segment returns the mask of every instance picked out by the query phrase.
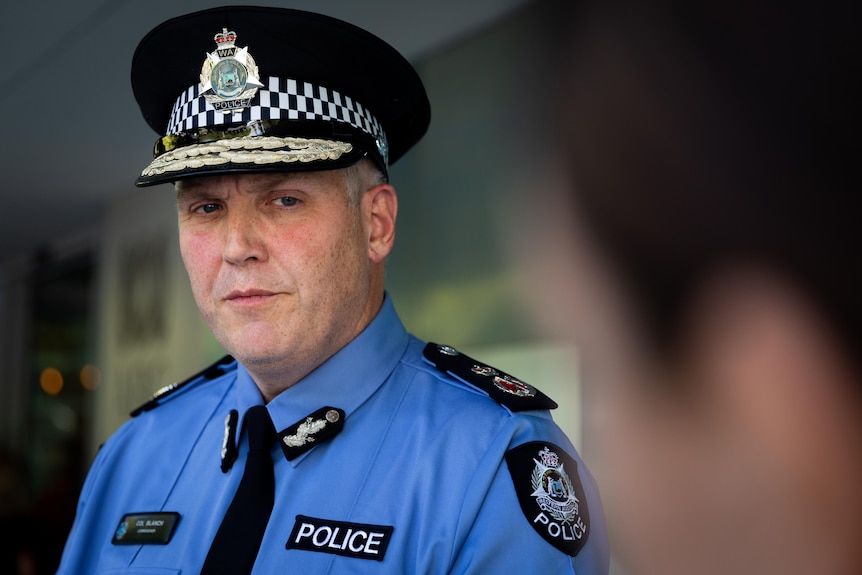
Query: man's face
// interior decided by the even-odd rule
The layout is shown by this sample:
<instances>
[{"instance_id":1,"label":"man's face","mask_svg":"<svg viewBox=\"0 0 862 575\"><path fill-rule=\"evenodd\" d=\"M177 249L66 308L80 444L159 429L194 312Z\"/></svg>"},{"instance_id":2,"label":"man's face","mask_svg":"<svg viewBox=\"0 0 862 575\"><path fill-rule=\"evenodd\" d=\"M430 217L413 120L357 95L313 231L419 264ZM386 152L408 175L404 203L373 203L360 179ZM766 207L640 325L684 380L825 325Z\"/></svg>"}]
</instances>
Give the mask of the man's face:
<instances>
[{"instance_id":1,"label":"man's face","mask_svg":"<svg viewBox=\"0 0 862 575\"><path fill-rule=\"evenodd\" d=\"M177 183L180 249L198 307L215 336L224 348L252 371L256 368L270 370L289 365L297 379L317 366L356 336L377 312L380 302L372 292L373 263L369 260L368 220L362 208L350 205L344 178L337 171L242 175L197 178Z\"/></svg>"}]
</instances>

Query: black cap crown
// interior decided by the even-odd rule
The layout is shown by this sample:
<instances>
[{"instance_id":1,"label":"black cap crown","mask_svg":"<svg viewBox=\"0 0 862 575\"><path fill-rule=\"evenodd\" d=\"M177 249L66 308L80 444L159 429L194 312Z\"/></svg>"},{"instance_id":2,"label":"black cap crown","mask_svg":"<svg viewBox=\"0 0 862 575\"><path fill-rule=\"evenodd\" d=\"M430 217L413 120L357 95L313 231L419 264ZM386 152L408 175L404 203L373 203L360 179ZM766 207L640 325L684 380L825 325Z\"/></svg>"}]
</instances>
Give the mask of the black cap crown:
<instances>
[{"instance_id":1,"label":"black cap crown","mask_svg":"<svg viewBox=\"0 0 862 575\"><path fill-rule=\"evenodd\" d=\"M155 147L155 158L136 182L141 187L193 176L229 173L332 169L346 166L368 156L385 170L423 137L430 121L430 106L422 83L412 66L390 45L365 30L331 17L292 9L236 6L205 10L171 19L154 28L138 45L133 59L131 79L134 95L148 124L161 136Z\"/></svg>"}]
</instances>

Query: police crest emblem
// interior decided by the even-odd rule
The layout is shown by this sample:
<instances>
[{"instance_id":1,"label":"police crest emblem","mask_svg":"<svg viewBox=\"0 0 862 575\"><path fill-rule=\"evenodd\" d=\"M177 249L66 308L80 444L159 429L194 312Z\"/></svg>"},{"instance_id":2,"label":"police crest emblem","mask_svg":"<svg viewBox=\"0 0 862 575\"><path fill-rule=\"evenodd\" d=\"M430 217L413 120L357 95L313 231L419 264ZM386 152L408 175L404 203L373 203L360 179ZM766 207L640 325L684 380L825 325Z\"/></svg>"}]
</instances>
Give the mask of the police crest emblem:
<instances>
[{"instance_id":1,"label":"police crest emblem","mask_svg":"<svg viewBox=\"0 0 862 575\"><path fill-rule=\"evenodd\" d=\"M574 492L574 488L557 454L546 446L539 453L542 462L535 460L535 466L532 474L531 481L534 490L531 495L536 498L536 502L541 509L548 513L551 517L564 524L572 524L578 514L579 499Z\"/></svg>"},{"instance_id":2,"label":"police crest emblem","mask_svg":"<svg viewBox=\"0 0 862 575\"><path fill-rule=\"evenodd\" d=\"M575 556L585 545L589 532L589 513L585 495L577 470L577 462L569 456L559 447L550 443L531 442L512 449L505 455L522 511L535 530L547 541L570 556Z\"/></svg>"},{"instance_id":3,"label":"police crest emblem","mask_svg":"<svg viewBox=\"0 0 862 575\"><path fill-rule=\"evenodd\" d=\"M223 28L222 32L215 34L216 50L208 54L202 66L200 77L201 91L207 101L215 109L224 113L239 111L251 105L251 100L263 85L259 78L258 68L247 47L237 48L235 44L237 37L236 32Z\"/></svg>"}]
</instances>

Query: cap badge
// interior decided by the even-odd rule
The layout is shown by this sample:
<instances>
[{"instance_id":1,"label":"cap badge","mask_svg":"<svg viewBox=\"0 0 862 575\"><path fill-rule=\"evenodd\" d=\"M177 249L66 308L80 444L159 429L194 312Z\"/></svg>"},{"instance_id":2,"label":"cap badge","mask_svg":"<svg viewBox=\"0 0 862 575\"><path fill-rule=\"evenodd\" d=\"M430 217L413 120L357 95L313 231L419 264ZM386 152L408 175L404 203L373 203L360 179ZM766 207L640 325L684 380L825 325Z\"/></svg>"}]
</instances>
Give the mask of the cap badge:
<instances>
[{"instance_id":1,"label":"cap badge","mask_svg":"<svg viewBox=\"0 0 862 575\"><path fill-rule=\"evenodd\" d=\"M223 28L222 32L216 34L214 38L217 47L213 52L208 53L201 70L200 79L202 93L209 104L215 109L224 113L229 113L249 107L259 88L263 87L259 77L258 67L246 47L240 49L235 46L237 36L236 32Z\"/></svg>"}]
</instances>

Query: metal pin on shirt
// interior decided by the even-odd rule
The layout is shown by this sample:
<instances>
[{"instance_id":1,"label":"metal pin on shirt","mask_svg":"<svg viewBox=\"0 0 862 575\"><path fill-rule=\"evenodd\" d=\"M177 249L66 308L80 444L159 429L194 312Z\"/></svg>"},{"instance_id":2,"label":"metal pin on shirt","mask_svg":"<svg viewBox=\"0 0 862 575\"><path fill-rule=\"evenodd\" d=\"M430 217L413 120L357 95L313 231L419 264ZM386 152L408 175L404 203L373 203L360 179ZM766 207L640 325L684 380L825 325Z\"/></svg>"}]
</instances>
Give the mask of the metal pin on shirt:
<instances>
[{"instance_id":1,"label":"metal pin on shirt","mask_svg":"<svg viewBox=\"0 0 862 575\"><path fill-rule=\"evenodd\" d=\"M338 408L327 406L312 413L293 425L283 430L279 434L280 444L287 459L292 460L320 443L332 438L342 430L344 423L344 411Z\"/></svg>"},{"instance_id":2,"label":"metal pin on shirt","mask_svg":"<svg viewBox=\"0 0 862 575\"><path fill-rule=\"evenodd\" d=\"M236 436L238 420L238 411L234 409L229 412L225 419L224 426L224 435L221 453L221 468L222 472L227 473L232 466L238 455L238 448L236 444Z\"/></svg>"}]
</instances>

